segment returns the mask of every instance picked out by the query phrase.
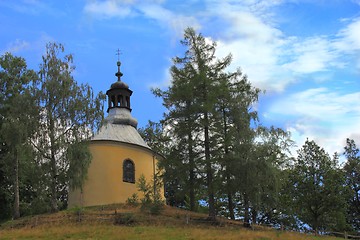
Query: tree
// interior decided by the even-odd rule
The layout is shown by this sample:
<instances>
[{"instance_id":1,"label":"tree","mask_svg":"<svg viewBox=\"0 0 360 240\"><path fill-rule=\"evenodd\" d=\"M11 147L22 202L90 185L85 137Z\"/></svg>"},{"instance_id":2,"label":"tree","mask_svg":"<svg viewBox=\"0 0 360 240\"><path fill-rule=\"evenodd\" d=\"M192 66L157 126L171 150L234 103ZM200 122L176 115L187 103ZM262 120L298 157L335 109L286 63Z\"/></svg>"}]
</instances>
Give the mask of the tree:
<instances>
[{"instance_id":1,"label":"tree","mask_svg":"<svg viewBox=\"0 0 360 240\"><path fill-rule=\"evenodd\" d=\"M103 111L101 102L104 98L103 94L99 94L95 96L90 86L86 84L78 84L71 75L74 68L72 64L73 60L72 54L64 55L64 48L62 44L50 43L46 47L46 53L42 58L42 62L39 73L40 79L39 88L40 92L38 102L41 109L39 122L40 128L36 135L33 144L36 149L47 180L47 187L50 191L51 211L58 211L58 201L62 203L61 208L66 207L68 187L80 188L86 176L88 167L91 160L91 156L87 147L87 140L103 119Z\"/></svg>"},{"instance_id":2,"label":"tree","mask_svg":"<svg viewBox=\"0 0 360 240\"><path fill-rule=\"evenodd\" d=\"M244 168L246 178L239 177L243 190L248 197L249 201L249 206L251 210L251 220L252 224L261 223L273 223L276 212L280 210L279 207L279 194L281 187L281 173L289 159L287 153L289 153L289 148L293 143L290 139L289 133L279 128L272 127L268 128L264 127L258 127L256 133L256 138L252 144L249 159ZM245 219L249 219L249 217L245 215Z\"/></svg>"},{"instance_id":3,"label":"tree","mask_svg":"<svg viewBox=\"0 0 360 240\"><path fill-rule=\"evenodd\" d=\"M196 173L197 164L196 163L197 154L195 147L199 141L198 137L199 121L200 116L199 115L195 99L195 91L194 93L195 83L192 74L190 71L191 67L190 65L184 65L184 68L180 68L176 66L177 64L181 65L185 60L177 57L173 59L174 64L171 68L172 84L167 91L162 91L159 89L154 89L153 92L157 97L162 97L164 106L168 109L168 113L164 116L164 125L167 126L168 132L172 139L172 146L169 154L174 156L168 158L167 163L166 176L172 177L172 179L165 179L166 182L172 182L175 189L179 184L183 185L183 189L188 189L187 194L189 197L189 207L191 211L195 211L196 201L195 185L197 180ZM181 161L185 169L181 170L188 172L188 179L184 179L184 176L174 176L171 172L175 173L179 170L172 171L174 166L178 166Z\"/></svg>"},{"instance_id":4,"label":"tree","mask_svg":"<svg viewBox=\"0 0 360 240\"><path fill-rule=\"evenodd\" d=\"M166 91L154 90L155 94L163 98L165 107L169 109L166 119L170 124L179 140L186 139L188 163L189 169L190 208L193 209L195 204L195 195L194 190L196 174L195 176L195 169L200 169L200 166L196 164L196 158L202 158L203 165L202 166L206 176L207 201L209 206L209 218L214 219L216 214L215 204L214 173L214 168L215 160L212 156L211 150L212 146L210 133L213 126L212 117L214 113L214 104L217 97L217 82L221 72L228 66L231 60L230 55L220 60L216 60L215 55L215 49L216 45L214 42L208 43L202 35L197 33L191 28L187 28L184 34L184 38L181 42L187 49L184 57L177 57L173 59L174 64L171 68L172 80L173 78L172 86ZM201 149L197 146L199 142L201 145Z\"/></svg>"},{"instance_id":5,"label":"tree","mask_svg":"<svg viewBox=\"0 0 360 240\"><path fill-rule=\"evenodd\" d=\"M216 43L195 32L192 28L187 28L184 34L184 38L181 42L186 48L185 56L173 58L174 65L171 67L172 85L165 91L157 89L153 90L156 96L162 97L164 106L169 110L165 115L164 123L167 128L173 144L170 151L173 155L168 163L174 168L179 168L172 173L187 171L188 175L187 184L183 188L188 189L190 210L194 210L196 203L196 195L207 202L210 219L214 219L218 209L217 203L227 202L227 210L223 211L231 218L235 219L235 196L243 195L248 203L244 188L250 188L243 183L244 177L249 172L247 168L251 154L250 151L257 132L251 127L257 120L257 113L252 107L258 99L259 89L252 86L245 75L238 69L234 72L226 72L226 68L230 65L232 59L231 54L221 59L216 58L215 54L216 48ZM174 179L182 179L184 174L180 175Z\"/></svg>"},{"instance_id":6,"label":"tree","mask_svg":"<svg viewBox=\"0 0 360 240\"><path fill-rule=\"evenodd\" d=\"M328 230L344 230L344 214L345 204L342 172L337 168L338 156L335 154L333 159L319 146L313 141L306 140L306 142L298 152L298 156L291 174L290 178L293 188L293 192L292 199L294 200L296 215L303 223L307 224L316 232Z\"/></svg>"},{"instance_id":7,"label":"tree","mask_svg":"<svg viewBox=\"0 0 360 240\"><path fill-rule=\"evenodd\" d=\"M245 165L244 161L245 152L250 149L243 146L252 141L255 133L250 124L258 122L257 112L252 109L253 104L258 100L258 96L260 89L252 87L246 76L239 69L235 72L231 73L222 73L218 79L218 97L215 103L215 113L213 117L215 121L213 133L217 148L214 152L219 161L220 167L218 173L222 183L226 186L224 189L227 200L227 205L230 219L235 219L234 194L239 191L239 187L243 182L236 180L240 177L239 173Z\"/></svg>"},{"instance_id":8,"label":"tree","mask_svg":"<svg viewBox=\"0 0 360 240\"><path fill-rule=\"evenodd\" d=\"M166 155L168 151L167 147L170 139L167 135L166 137L165 131L161 123L151 122L153 121L148 121L148 124L143 128L139 128L138 131L139 133L152 150L159 154Z\"/></svg>"},{"instance_id":9,"label":"tree","mask_svg":"<svg viewBox=\"0 0 360 240\"><path fill-rule=\"evenodd\" d=\"M0 100L0 118L1 124L0 128L2 149L2 159L4 162L1 167L4 172L10 173L13 197L13 218L20 218L20 189L21 181L25 179L25 175L24 171L27 164L31 164L32 154L32 149L29 148L30 138L37 128L37 123L36 118L38 109L35 100L35 87L37 80L37 76L35 72L27 69L26 63L24 59L19 57L15 57L8 52L0 58L0 87L1 91ZM10 166L10 169L3 169Z\"/></svg>"},{"instance_id":10,"label":"tree","mask_svg":"<svg viewBox=\"0 0 360 240\"><path fill-rule=\"evenodd\" d=\"M347 160L344 166L346 184L349 188L351 193L348 203L349 205L348 212L347 217L348 215L348 221L354 229L360 230L360 158L359 149L356 145L355 140L347 138L346 143L345 150L344 154Z\"/></svg>"}]
</instances>

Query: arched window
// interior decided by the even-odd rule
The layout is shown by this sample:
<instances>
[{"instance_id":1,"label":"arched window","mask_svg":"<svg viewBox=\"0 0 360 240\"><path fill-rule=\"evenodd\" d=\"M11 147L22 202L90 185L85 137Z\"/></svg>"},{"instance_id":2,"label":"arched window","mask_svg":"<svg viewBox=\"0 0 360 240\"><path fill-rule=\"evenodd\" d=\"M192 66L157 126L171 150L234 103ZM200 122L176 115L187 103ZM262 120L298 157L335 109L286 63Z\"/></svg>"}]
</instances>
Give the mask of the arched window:
<instances>
[{"instance_id":1,"label":"arched window","mask_svg":"<svg viewBox=\"0 0 360 240\"><path fill-rule=\"evenodd\" d=\"M124 106L130 108L130 97L126 96L126 104L125 102L126 106Z\"/></svg>"},{"instance_id":2,"label":"arched window","mask_svg":"<svg viewBox=\"0 0 360 240\"><path fill-rule=\"evenodd\" d=\"M128 160L124 160L123 165L123 180L124 182L135 183L135 166L132 160L126 159Z\"/></svg>"},{"instance_id":3,"label":"arched window","mask_svg":"<svg viewBox=\"0 0 360 240\"><path fill-rule=\"evenodd\" d=\"M115 107L117 104L115 100L115 96L111 96L111 99L112 107Z\"/></svg>"}]
</instances>

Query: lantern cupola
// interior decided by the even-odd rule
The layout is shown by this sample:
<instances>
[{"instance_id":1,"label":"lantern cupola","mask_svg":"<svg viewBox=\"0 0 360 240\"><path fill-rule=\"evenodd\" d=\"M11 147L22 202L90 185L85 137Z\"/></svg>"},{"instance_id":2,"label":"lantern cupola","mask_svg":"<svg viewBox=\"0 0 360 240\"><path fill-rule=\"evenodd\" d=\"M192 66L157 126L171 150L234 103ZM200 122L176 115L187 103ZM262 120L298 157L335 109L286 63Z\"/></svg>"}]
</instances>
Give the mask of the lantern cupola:
<instances>
[{"instance_id":1,"label":"lantern cupola","mask_svg":"<svg viewBox=\"0 0 360 240\"><path fill-rule=\"evenodd\" d=\"M115 74L117 80L115 83L111 84L110 88L106 93L108 100L108 106L107 113L108 111L108 116L106 120L115 124L119 124L130 125L136 128L137 126L137 120L131 116L131 110L130 100L132 93L127 84L120 79L124 75L120 70L121 63L119 60L117 63L118 70Z\"/></svg>"}]
</instances>

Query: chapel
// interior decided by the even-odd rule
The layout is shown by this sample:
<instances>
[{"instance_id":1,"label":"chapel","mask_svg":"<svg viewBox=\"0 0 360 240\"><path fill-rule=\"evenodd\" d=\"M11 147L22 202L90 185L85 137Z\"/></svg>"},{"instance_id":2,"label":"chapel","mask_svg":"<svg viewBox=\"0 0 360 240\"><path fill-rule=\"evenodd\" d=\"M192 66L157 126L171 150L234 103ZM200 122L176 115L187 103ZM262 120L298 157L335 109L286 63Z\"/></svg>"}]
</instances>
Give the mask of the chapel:
<instances>
[{"instance_id":1,"label":"chapel","mask_svg":"<svg viewBox=\"0 0 360 240\"><path fill-rule=\"evenodd\" d=\"M92 155L92 159L88 171L88 175L83 185L82 189L76 189L69 192L68 207L81 206L89 206L104 205L116 203L123 203L134 194L141 195L137 188L136 183L140 176L144 175L148 183L152 182L155 174L158 170L157 163L162 156L153 151L142 138L137 130L137 121L131 114L131 98L132 92L127 84L121 80L122 74L120 70L121 62L117 61L118 70L115 75L117 79L106 92L108 102L107 115L98 133L94 135L90 141L89 148ZM163 196L163 189L161 193Z\"/></svg>"}]
</instances>

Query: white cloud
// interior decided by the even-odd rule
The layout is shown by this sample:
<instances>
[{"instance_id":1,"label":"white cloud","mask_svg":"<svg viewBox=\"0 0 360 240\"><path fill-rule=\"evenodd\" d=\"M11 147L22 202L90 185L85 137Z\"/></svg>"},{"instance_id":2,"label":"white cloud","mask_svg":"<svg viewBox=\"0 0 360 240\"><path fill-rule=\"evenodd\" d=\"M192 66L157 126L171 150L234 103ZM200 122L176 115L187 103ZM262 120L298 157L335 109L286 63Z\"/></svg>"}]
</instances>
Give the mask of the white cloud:
<instances>
[{"instance_id":1,"label":"white cloud","mask_svg":"<svg viewBox=\"0 0 360 240\"><path fill-rule=\"evenodd\" d=\"M22 0L18 1L0 1L0 6L3 6L12 9L12 10L20 13L34 15L38 15L43 14L56 16L61 15L65 15L62 9L57 8L54 8L47 2L39 0Z\"/></svg>"},{"instance_id":2,"label":"white cloud","mask_svg":"<svg viewBox=\"0 0 360 240\"><path fill-rule=\"evenodd\" d=\"M28 49L30 45L27 41L18 39L17 39L13 42L9 43L4 51L5 52L16 53L25 49Z\"/></svg>"},{"instance_id":3,"label":"white cloud","mask_svg":"<svg viewBox=\"0 0 360 240\"><path fill-rule=\"evenodd\" d=\"M341 152L346 138L350 137L360 141L360 105L356 103L360 102L360 92L347 93L343 94L326 88L314 88L297 93L274 102L267 112L267 114L275 118L281 118L286 115L288 119L294 119L287 122L287 130L291 131L294 139L299 147L301 146L307 138L315 140L319 145L324 147L331 154L336 151Z\"/></svg>"},{"instance_id":4,"label":"white cloud","mask_svg":"<svg viewBox=\"0 0 360 240\"><path fill-rule=\"evenodd\" d=\"M103 18L125 17L137 15L151 19L172 30L176 38L180 38L185 27L191 26L197 29L201 28L199 21L203 23L203 27L210 28L205 24L210 19L216 18L223 22L221 31L216 33L218 44L218 56L226 56L229 52L233 54L232 70L240 66L249 77L250 81L257 87L271 91L281 92L290 84L308 74L328 71L334 68L344 68L348 63L343 57L344 53L349 54L354 54L354 49L360 49L360 19L356 19L351 22L335 36L313 36L303 38L285 35L276 25L277 15L272 11L273 7L288 2L284 0L244 0L240 2L229 0L204 0L205 7L203 12L196 12L190 16L165 7L163 0L113 0L97 1L88 1L84 8L85 12L96 17ZM355 64L360 67L360 60Z\"/></svg>"},{"instance_id":5,"label":"white cloud","mask_svg":"<svg viewBox=\"0 0 360 240\"><path fill-rule=\"evenodd\" d=\"M355 18L357 19L352 20L346 27L339 31L338 35L338 39L334 42L334 47L345 54L350 55L355 55L356 63L356 67L359 71L360 69L360 18Z\"/></svg>"},{"instance_id":6,"label":"white cloud","mask_svg":"<svg viewBox=\"0 0 360 240\"><path fill-rule=\"evenodd\" d=\"M335 76L333 69L341 69L349 66L360 67L360 56L355 64L349 57L360 53L360 18L351 20L344 20L344 28L339 30L336 35L287 36L277 25L277 17L272 8L289 0L244 0L240 1L228 0L208 0L201 2L205 6L202 12L186 13L174 8L166 8L162 1L147 1L143 0L123 1L107 0L109 1L90 1L85 8L85 12L101 18L124 17L138 15L155 21L160 25L171 29L177 38L187 26L201 27L210 32L214 28L213 38L218 42L217 54L220 58L232 52L233 58L233 63L230 70L240 67L254 85L270 92L278 93L284 91L289 85L302 79L307 79L324 84ZM359 107L360 93L342 93L325 88L312 88L282 99L274 103L265 114L272 118L288 118L287 129L291 131L298 146L302 145L307 137L316 141L330 153L337 151L341 152L346 137L350 137L360 141L360 111ZM164 72L164 79L169 80L168 72ZM210 22L216 24L220 22L219 26L206 25ZM167 83L163 82L160 86Z\"/></svg>"},{"instance_id":7,"label":"white cloud","mask_svg":"<svg viewBox=\"0 0 360 240\"><path fill-rule=\"evenodd\" d=\"M173 12L165 8L160 5L154 4L146 4L142 5L139 5L138 8L146 17L153 19L157 21L162 25L168 26L171 29L175 32L177 36L181 36L182 35L185 28L191 26L195 28L196 28L200 27L195 17L187 16L180 14L176 14Z\"/></svg>"},{"instance_id":8,"label":"white cloud","mask_svg":"<svg viewBox=\"0 0 360 240\"><path fill-rule=\"evenodd\" d=\"M105 19L117 17L121 17L121 18L130 16L139 15L157 21L161 26L165 26L169 28L174 31L177 36L183 33L183 30L188 26L193 26L198 29L199 25L195 17L183 15L170 10L165 8L162 4L165 1L161 0L108 0L106 1L91 1L86 4L84 8L85 13L92 15L101 19Z\"/></svg>"},{"instance_id":9,"label":"white cloud","mask_svg":"<svg viewBox=\"0 0 360 240\"><path fill-rule=\"evenodd\" d=\"M343 29L339 31L338 35L339 39L335 42L335 46L340 50L347 51L360 50L360 17L356 19L352 20L350 24L349 24Z\"/></svg>"},{"instance_id":10,"label":"white cloud","mask_svg":"<svg viewBox=\"0 0 360 240\"><path fill-rule=\"evenodd\" d=\"M97 17L102 18L123 17L129 16L132 12L130 4L133 2L131 1L122 1L111 0L107 1L92 1L86 4L84 8L84 11L89 14L95 15Z\"/></svg>"},{"instance_id":11,"label":"white cloud","mask_svg":"<svg viewBox=\"0 0 360 240\"><path fill-rule=\"evenodd\" d=\"M286 36L281 30L277 28L276 21L277 16L273 13L272 8L287 1L275 1L245 0L240 3L233 1L207 0L207 14L227 21L221 32L222 36L218 37L218 55L223 56L229 53L233 53L233 59L232 70L240 65L251 81L256 86L271 92L280 92L287 88L289 84L299 81L299 79L308 79L315 82L330 80L328 77L314 77L308 78L309 74L326 74L329 76L334 69L342 69L349 66L354 65L360 69L360 18L353 20L336 35L315 35L306 37L292 36ZM355 63L347 56L351 55L358 59Z\"/></svg>"},{"instance_id":12,"label":"white cloud","mask_svg":"<svg viewBox=\"0 0 360 240\"><path fill-rule=\"evenodd\" d=\"M283 65L286 68L297 74L300 73L305 74L323 71L327 71L329 68L335 66L340 67L343 65L336 61L338 56L338 52L333 48L330 41L324 37L312 37L301 41L302 42L297 42L292 45L291 56L294 60Z\"/></svg>"},{"instance_id":13,"label":"white cloud","mask_svg":"<svg viewBox=\"0 0 360 240\"><path fill-rule=\"evenodd\" d=\"M244 73L248 75L251 82L257 87L271 91L283 91L287 85L295 80L290 71L282 66L283 58L290 42L288 38L285 37L281 31L272 24L272 15L266 10L282 1L257 1L249 0L239 4L235 4L228 2L224 3L221 1L209 1L208 12L213 15L226 21L226 28L222 29L223 35L217 40L218 44L218 56L222 57L232 52L233 57L232 70L240 66Z\"/></svg>"}]
</instances>

